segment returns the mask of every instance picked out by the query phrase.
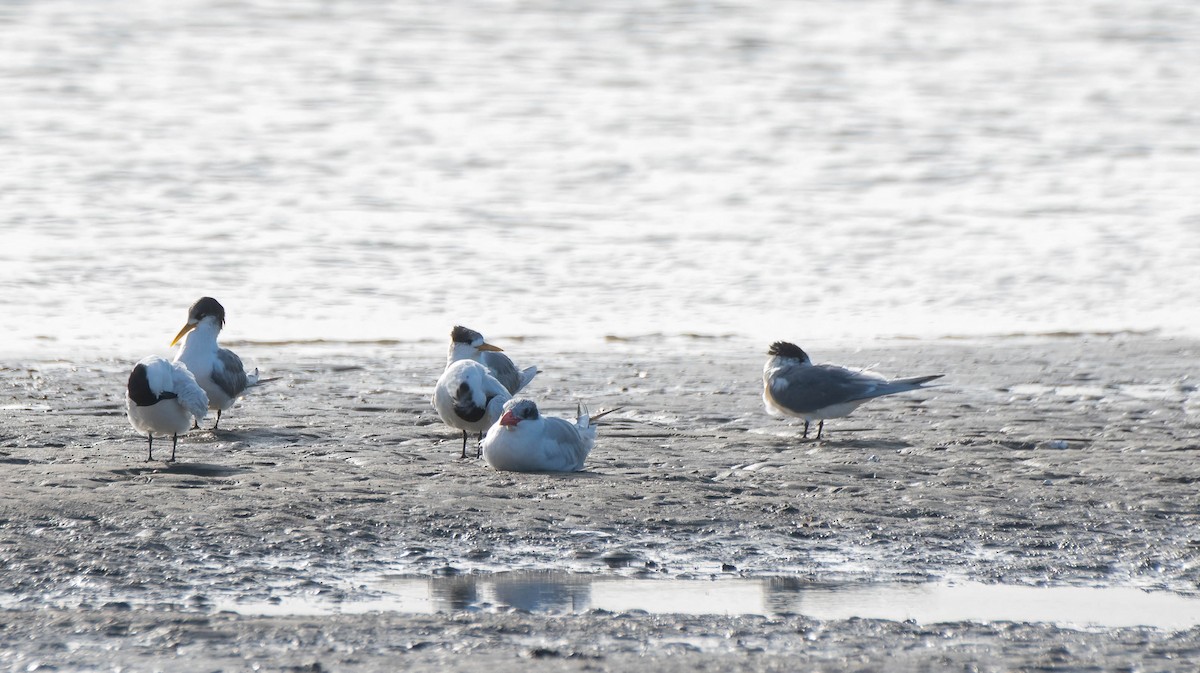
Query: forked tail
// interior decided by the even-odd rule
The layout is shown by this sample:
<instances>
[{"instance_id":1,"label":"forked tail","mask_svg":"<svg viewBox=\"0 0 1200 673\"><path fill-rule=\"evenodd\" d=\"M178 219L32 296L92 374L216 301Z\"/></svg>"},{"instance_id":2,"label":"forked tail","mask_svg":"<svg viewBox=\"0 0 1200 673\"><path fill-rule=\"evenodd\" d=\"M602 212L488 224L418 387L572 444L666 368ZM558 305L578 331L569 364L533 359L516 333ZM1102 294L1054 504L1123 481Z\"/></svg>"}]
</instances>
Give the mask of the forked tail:
<instances>
[{"instance_id":1,"label":"forked tail","mask_svg":"<svg viewBox=\"0 0 1200 673\"><path fill-rule=\"evenodd\" d=\"M913 387L919 387L928 382L943 377L945 374L937 374L935 375L931 375L905 378L893 380L889 383L905 385Z\"/></svg>"},{"instance_id":2,"label":"forked tail","mask_svg":"<svg viewBox=\"0 0 1200 673\"><path fill-rule=\"evenodd\" d=\"M877 387L869 397L875 397L916 390L926 388L925 383L944 376L943 374L913 377L892 380Z\"/></svg>"},{"instance_id":3,"label":"forked tail","mask_svg":"<svg viewBox=\"0 0 1200 673\"><path fill-rule=\"evenodd\" d=\"M605 416L619 410L623 409L623 407L617 407L600 412L593 416L590 415L586 406L581 404L577 404L577 425L584 427L589 427L596 424L596 421Z\"/></svg>"},{"instance_id":4,"label":"forked tail","mask_svg":"<svg viewBox=\"0 0 1200 673\"><path fill-rule=\"evenodd\" d=\"M519 391L525 388L539 372L536 366L531 366L519 372L519 383L517 390Z\"/></svg>"},{"instance_id":5,"label":"forked tail","mask_svg":"<svg viewBox=\"0 0 1200 673\"><path fill-rule=\"evenodd\" d=\"M258 368L255 368L253 372L247 373L247 388L273 382L281 379L283 377L277 377L261 378Z\"/></svg>"}]
</instances>

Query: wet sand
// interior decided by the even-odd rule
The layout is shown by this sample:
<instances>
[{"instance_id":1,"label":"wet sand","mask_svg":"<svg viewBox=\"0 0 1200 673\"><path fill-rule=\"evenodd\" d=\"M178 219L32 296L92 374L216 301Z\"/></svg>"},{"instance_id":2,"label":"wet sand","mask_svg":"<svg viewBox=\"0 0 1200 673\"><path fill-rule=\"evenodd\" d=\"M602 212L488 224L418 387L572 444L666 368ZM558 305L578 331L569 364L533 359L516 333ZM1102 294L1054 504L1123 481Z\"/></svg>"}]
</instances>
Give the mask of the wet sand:
<instances>
[{"instance_id":1,"label":"wet sand","mask_svg":"<svg viewBox=\"0 0 1200 673\"><path fill-rule=\"evenodd\" d=\"M873 401L847 419L830 421L823 442L799 441L800 424L765 415L759 396L764 346L709 338L615 341L581 353L495 337L521 364L536 363L544 370L528 389L547 413L564 415L581 399L595 409L623 406L604 426L586 472L570 475L517 475L492 472L479 460L459 460L459 438L438 421L427 401L444 356L443 343L237 345L277 381L257 389L222 419L222 428L181 437L177 463L145 462L145 443L124 420L122 385L136 357L75 362L5 361L0 432L0 665L12 669L240 670L258 664L268 670L527 669L533 660L551 670L995 670L1192 670L1200 652L1200 629L1174 633L1142 628L1077 630L1041 624L920 624L858 619L819 621L796 615L724 617L591 612L572 617L500 609L430 615L249 616L221 610L218 606L306 597L347 604L372 597L352 579L383 573L425 575L544 569L666 577L780 576L845 582L963 580L1023 585L1132 586L1191 595L1200 587L1200 498L1197 494L1200 399L1193 376L1200 343L1149 336L1115 336L888 343L856 351L805 344L816 360L874 366L885 374L947 373L942 388ZM159 442L155 457L169 456L169 442Z\"/></svg>"}]
</instances>

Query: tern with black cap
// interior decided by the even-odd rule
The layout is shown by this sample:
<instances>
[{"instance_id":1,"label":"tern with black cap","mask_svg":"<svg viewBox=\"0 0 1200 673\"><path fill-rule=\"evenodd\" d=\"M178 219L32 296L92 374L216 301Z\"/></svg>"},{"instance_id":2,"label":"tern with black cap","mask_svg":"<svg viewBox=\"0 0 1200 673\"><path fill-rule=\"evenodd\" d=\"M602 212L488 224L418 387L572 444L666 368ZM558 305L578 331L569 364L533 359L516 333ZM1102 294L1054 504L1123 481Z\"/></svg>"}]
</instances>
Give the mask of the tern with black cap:
<instances>
[{"instance_id":1,"label":"tern with black cap","mask_svg":"<svg viewBox=\"0 0 1200 673\"><path fill-rule=\"evenodd\" d=\"M208 396L208 408L217 412L217 420L212 429L217 429L223 411L228 410L247 389L258 382L258 371L249 374L244 370L242 360L229 349L219 347L217 340L225 322L225 309L217 300L210 297L202 297L191 306L186 323L171 343L172 347L184 339L174 361L185 365Z\"/></svg>"},{"instance_id":2,"label":"tern with black cap","mask_svg":"<svg viewBox=\"0 0 1200 673\"><path fill-rule=\"evenodd\" d=\"M537 366L531 366L519 371L512 360L498 347L487 342L481 333L458 324L451 330L451 342L448 354L448 364L464 359L476 361L487 367L493 377L501 383L510 393L514 395L528 385L538 372Z\"/></svg>"},{"instance_id":3,"label":"tern with black cap","mask_svg":"<svg viewBox=\"0 0 1200 673\"><path fill-rule=\"evenodd\" d=\"M922 389L925 383L943 376L939 374L898 379L888 379L878 374L865 370L857 371L831 364L814 365L808 355L799 347L789 342L779 341L770 345L768 352L770 357L763 369L764 392L763 399L768 413L795 417L805 420L803 437L807 438L810 422L819 421L817 439L821 438L825 419L845 417L866 401L886 395Z\"/></svg>"}]
</instances>

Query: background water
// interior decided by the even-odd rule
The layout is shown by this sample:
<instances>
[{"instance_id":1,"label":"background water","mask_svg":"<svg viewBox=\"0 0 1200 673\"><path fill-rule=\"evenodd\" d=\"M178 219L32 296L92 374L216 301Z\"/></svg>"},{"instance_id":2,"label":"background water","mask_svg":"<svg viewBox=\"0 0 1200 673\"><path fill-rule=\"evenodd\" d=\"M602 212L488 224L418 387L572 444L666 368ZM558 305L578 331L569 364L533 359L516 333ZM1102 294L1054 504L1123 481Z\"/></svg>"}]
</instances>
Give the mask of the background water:
<instances>
[{"instance_id":1,"label":"background water","mask_svg":"<svg viewBox=\"0 0 1200 673\"><path fill-rule=\"evenodd\" d=\"M458 321L494 336L536 335L588 340L659 332L798 340L1126 329L1200 334L1200 5L1190 0L970 1L899 0L692 2L680 0L407 2L41 0L0 6L0 353L161 353L199 295L216 295L229 309L227 336L237 340L437 338Z\"/></svg>"}]
</instances>

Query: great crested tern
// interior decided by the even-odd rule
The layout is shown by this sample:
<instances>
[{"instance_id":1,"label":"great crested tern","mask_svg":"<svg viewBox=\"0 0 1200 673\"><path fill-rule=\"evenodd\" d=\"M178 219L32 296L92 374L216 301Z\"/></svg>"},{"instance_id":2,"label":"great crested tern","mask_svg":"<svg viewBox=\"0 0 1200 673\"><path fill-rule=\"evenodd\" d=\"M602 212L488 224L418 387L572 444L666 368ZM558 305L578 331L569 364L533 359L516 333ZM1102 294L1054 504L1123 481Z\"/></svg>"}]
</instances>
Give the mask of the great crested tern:
<instances>
[{"instance_id":1,"label":"great crested tern","mask_svg":"<svg viewBox=\"0 0 1200 673\"><path fill-rule=\"evenodd\" d=\"M531 366L519 371L512 360L498 347L486 342L482 334L460 325L454 327L451 332L451 342L448 354L448 363L466 359L473 360L486 366L493 376L513 395L523 389L538 373L537 366Z\"/></svg>"},{"instance_id":2,"label":"great crested tern","mask_svg":"<svg viewBox=\"0 0 1200 673\"><path fill-rule=\"evenodd\" d=\"M870 371L857 371L831 364L813 365L809 356L800 348L792 343L780 341L772 344L767 351L770 357L763 369L764 392L763 399L768 413L795 417L805 420L803 437L807 438L810 422L819 421L817 439L821 439L824 419L846 417L866 401L881 396L921 389L925 383L943 376L939 374L898 379L889 379Z\"/></svg>"},{"instance_id":3,"label":"great crested tern","mask_svg":"<svg viewBox=\"0 0 1200 673\"><path fill-rule=\"evenodd\" d=\"M223 411L229 409L247 388L258 383L258 371L249 374L244 370L242 360L229 349L219 347L217 340L225 322L225 309L217 300L210 297L202 297L191 306L186 323L171 342L172 346L185 339L174 360L187 367L208 396L208 408L217 412L217 419L213 427L214 431L218 427Z\"/></svg>"}]
</instances>

